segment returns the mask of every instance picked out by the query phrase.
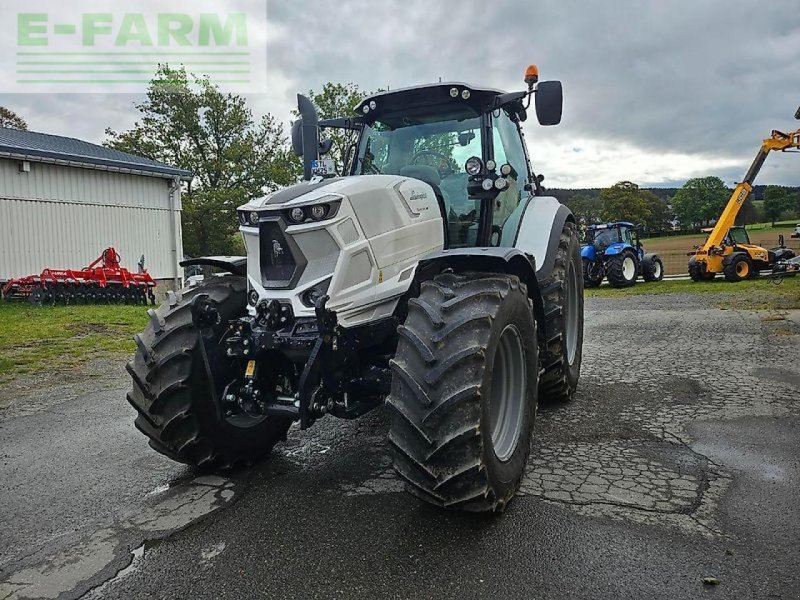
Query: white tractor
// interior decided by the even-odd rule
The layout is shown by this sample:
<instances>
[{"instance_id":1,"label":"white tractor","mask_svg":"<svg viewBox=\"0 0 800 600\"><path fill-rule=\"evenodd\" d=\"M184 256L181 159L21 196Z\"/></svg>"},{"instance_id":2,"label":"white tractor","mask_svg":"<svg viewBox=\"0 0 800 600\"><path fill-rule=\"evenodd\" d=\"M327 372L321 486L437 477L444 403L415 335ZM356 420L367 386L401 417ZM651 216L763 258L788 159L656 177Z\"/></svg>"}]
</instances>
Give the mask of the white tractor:
<instances>
[{"instance_id":1,"label":"white tractor","mask_svg":"<svg viewBox=\"0 0 800 600\"><path fill-rule=\"evenodd\" d=\"M154 449L177 461L210 468L228 468L260 458L285 438L294 421L304 430L326 415L350 420L386 403L392 412L389 439L397 472L412 493L432 504L474 511L502 511L518 489L530 450L538 402L570 401L578 384L583 340L583 279L575 219L567 208L543 193L542 177L533 172L521 129L533 97L541 125L559 124L563 101L560 81L540 82L533 66L526 73L527 90L510 93L459 83L441 83L380 93L362 100L355 115L320 122L310 100L298 95L299 120L293 126L293 147L303 157L305 181L239 207L240 229L247 247L247 257L208 257L184 262L221 267L227 275L207 277L200 285L169 296L167 303L150 312L149 327L136 338L138 351L127 367L134 382L128 399L138 412L136 423ZM330 150L332 142L320 138L329 128L348 131L354 139L344 165L319 157Z\"/></svg>"}]
</instances>

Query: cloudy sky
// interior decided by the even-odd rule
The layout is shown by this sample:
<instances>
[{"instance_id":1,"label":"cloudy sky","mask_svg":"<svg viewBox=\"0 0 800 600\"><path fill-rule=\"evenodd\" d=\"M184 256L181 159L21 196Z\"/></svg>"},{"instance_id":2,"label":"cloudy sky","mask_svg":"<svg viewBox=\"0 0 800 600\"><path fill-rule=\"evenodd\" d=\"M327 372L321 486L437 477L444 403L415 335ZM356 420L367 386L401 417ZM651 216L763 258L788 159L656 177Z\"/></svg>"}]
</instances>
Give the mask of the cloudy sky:
<instances>
[{"instance_id":1,"label":"cloudy sky","mask_svg":"<svg viewBox=\"0 0 800 600\"><path fill-rule=\"evenodd\" d=\"M361 89L394 88L443 80L459 80L512 90L523 88L522 75L527 63L538 63L542 79L561 79L566 93L562 125L543 129L531 118L525 126L531 156L551 187L602 187L626 178L646 186L678 186L690 177L714 174L731 183L742 177L759 144L773 128L788 130L800 126L792 117L800 104L800 14L796 0L725 0L593 1L547 0L484 1L464 0L269 0L266 22L258 31L267 42L267 93L247 95L256 114L268 112L287 122L295 93L332 81L357 83ZM24 115L32 129L102 142L106 126L119 130L131 126L137 114L131 108L142 97L126 94L32 94L2 93L0 103ZM800 156L772 156L762 171L759 182L800 186ZM157 4L162 11L185 0L161 0ZM237 5L233 0L215 5Z\"/></svg>"}]
</instances>

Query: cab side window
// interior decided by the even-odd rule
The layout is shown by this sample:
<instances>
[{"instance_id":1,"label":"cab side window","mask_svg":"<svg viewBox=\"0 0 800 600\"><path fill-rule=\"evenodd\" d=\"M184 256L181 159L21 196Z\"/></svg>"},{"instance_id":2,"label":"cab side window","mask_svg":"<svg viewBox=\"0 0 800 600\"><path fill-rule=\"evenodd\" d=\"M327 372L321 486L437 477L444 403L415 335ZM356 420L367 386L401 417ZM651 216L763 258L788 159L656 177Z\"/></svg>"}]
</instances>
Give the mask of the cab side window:
<instances>
[{"instance_id":1,"label":"cab side window","mask_svg":"<svg viewBox=\"0 0 800 600\"><path fill-rule=\"evenodd\" d=\"M498 117L495 113L493 120L493 141L494 159L497 165L498 174L501 166L506 163L512 166L512 173L507 177L508 187L498 195L494 202L491 244L495 246L509 246L513 244L516 231L524 206L524 200L529 194L523 189L528 182L527 164L521 138L516 125L502 109Z\"/></svg>"}]
</instances>

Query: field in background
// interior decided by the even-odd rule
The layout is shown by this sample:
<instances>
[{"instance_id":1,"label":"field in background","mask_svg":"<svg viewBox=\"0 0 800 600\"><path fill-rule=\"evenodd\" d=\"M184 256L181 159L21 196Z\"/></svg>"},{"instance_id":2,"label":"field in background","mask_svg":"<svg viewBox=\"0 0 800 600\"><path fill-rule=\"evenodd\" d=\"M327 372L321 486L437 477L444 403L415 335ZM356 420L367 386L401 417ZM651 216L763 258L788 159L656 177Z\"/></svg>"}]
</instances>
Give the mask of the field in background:
<instances>
[{"instance_id":1,"label":"field in background","mask_svg":"<svg viewBox=\"0 0 800 600\"><path fill-rule=\"evenodd\" d=\"M589 297L615 297L635 295L654 295L675 293L716 294L720 297L715 303L717 307L725 309L750 310L800 310L800 276L785 278L779 286L764 278L730 283L719 277L711 282L693 282L688 280L647 283L638 282L631 288L616 289L609 286L586 290L585 295Z\"/></svg>"},{"instance_id":2,"label":"field in background","mask_svg":"<svg viewBox=\"0 0 800 600\"><path fill-rule=\"evenodd\" d=\"M73 368L91 359L117 357L133 354L135 347L132 336L145 328L147 320L146 307L121 305L34 307L27 303L0 302L0 382L22 374L34 374L44 370L48 374Z\"/></svg>"},{"instance_id":3,"label":"field in background","mask_svg":"<svg viewBox=\"0 0 800 600\"><path fill-rule=\"evenodd\" d=\"M695 245L701 245L706 240L706 235L702 233L698 234L650 238L642 240L646 252L659 254L664 264L666 275L687 274L687 253L691 251ZM747 227L748 233L752 242L767 248L778 246L778 236L783 233L786 246L792 248L800 254L800 239L793 239L789 237L795 227L778 223L774 229L768 224L759 224Z\"/></svg>"}]
</instances>

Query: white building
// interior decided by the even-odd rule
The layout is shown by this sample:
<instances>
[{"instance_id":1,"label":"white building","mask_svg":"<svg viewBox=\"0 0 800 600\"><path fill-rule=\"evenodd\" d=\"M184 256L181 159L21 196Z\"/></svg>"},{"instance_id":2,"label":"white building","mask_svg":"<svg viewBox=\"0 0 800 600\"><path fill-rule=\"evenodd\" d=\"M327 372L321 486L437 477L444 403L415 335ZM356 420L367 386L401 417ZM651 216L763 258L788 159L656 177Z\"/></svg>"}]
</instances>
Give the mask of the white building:
<instances>
[{"instance_id":1,"label":"white building","mask_svg":"<svg viewBox=\"0 0 800 600\"><path fill-rule=\"evenodd\" d=\"M153 278L178 284L183 272L178 264L182 257L181 214L181 182L190 180L191 173L161 163L75 139L0 127L0 280L40 273L44 267L80 269L98 257L106 247L114 246L122 257L122 266L135 271L141 256L145 255L145 266Z\"/></svg>"}]
</instances>

